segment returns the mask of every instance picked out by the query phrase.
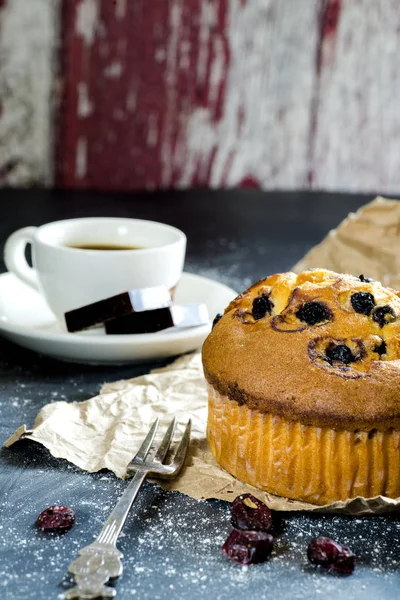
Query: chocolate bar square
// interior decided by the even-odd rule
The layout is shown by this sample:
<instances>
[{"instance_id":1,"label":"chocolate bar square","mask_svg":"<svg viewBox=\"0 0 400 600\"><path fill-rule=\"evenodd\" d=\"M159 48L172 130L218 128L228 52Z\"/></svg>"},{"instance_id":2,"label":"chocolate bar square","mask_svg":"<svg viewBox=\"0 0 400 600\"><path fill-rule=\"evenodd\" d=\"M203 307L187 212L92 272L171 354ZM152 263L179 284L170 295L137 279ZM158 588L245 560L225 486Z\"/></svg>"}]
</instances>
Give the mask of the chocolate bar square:
<instances>
[{"instance_id":1,"label":"chocolate bar square","mask_svg":"<svg viewBox=\"0 0 400 600\"><path fill-rule=\"evenodd\" d=\"M135 313L111 320L105 323L106 334L133 334L152 333L172 327L183 328L204 325L209 323L209 317L207 307L203 304L194 304L190 305L175 305L167 308L163 308Z\"/></svg>"},{"instance_id":2,"label":"chocolate bar square","mask_svg":"<svg viewBox=\"0 0 400 600\"><path fill-rule=\"evenodd\" d=\"M119 318L108 321L105 324L106 334L134 334L153 333L173 326L174 325L170 309L168 308L161 308L158 309L130 314Z\"/></svg>"},{"instance_id":3,"label":"chocolate bar square","mask_svg":"<svg viewBox=\"0 0 400 600\"><path fill-rule=\"evenodd\" d=\"M66 312L65 317L66 324L68 332L75 332L90 328L107 322L114 319L138 312L146 311L160 308L167 307L171 304L171 299L170 294L167 288L162 286L132 290L101 300L79 308Z\"/></svg>"}]
</instances>

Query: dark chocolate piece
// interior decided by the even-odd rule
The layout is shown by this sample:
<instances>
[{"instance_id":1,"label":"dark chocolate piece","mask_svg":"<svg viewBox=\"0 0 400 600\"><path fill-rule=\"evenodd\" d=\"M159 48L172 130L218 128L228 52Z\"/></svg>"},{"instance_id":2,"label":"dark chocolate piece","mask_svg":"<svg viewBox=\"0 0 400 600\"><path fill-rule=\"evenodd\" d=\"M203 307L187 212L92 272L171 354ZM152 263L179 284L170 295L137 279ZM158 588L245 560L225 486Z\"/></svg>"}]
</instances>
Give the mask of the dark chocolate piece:
<instances>
[{"instance_id":1,"label":"dark chocolate piece","mask_svg":"<svg viewBox=\"0 0 400 600\"><path fill-rule=\"evenodd\" d=\"M161 286L128 291L93 303L64 313L68 332L75 332L90 328L116 318L143 311L167 307L171 304L170 294L166 287Z\"/></svg>"},{"instance_id":2,"label":"dark chocolate piece","mask_svg":"<svg viewBox=\"0 0 400 600\"><path fill-rule=\"evenodd\" d=\"M209 317L207 307L203 304L198 305L175 305L168 308L163 308L135 313L111 320L105 323L105 329L107 334L135 334L152 333L172 327L180 327L180 328L204 325L209 323Z\"/></svg>"},{"instance_id":3,"label":"dark chocolate piece","mask_svg":"<svg viewBox=\"0 0 400 600\"><path fill-rule=\"evenodd\" d=\"M142 313L134 313L108 321L105 324L106 334L134 334L153 333L173 326L173 319L169 308L161 308L155 310L140 312Z\"/></svg>"}]
</instances>

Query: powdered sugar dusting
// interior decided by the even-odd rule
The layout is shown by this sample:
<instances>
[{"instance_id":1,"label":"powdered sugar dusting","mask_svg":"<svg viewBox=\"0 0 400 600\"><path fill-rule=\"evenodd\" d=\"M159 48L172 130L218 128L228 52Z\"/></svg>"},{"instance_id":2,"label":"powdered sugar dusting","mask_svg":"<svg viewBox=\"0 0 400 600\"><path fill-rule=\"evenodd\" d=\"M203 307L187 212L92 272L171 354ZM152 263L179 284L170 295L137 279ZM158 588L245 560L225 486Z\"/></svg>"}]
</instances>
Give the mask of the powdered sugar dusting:
<instances>
[{"instance_id":1,"label":"powdered sugar dusting","mask_svg":"<svg viewBox=\"0 0 400 600\"><path fill-rule=\"evenodd\" d=\"M400 587L400 523L396 517L353 518L312 515L293 515L286 518L286 527L276 544L270 559L265 563L244 568L230 561L219 549L230 530L229 504L219 501L197 501L177 493L168 492L148 482L141 491L128 518L118 545L124 556L124 574L115 584L119 598L147 600L193 599L232 600L283 598L302 600L318 598L364 600L375 598L382 600L397 600ZM44 448L25 440L11 449L1 451L1 484L2 518L0 522L0 597L9 600L62 598L62 592L73 584L67 573L68 565L77 555L79 549L94 539L127 484L107 472L88 474L62 460L52 458ZM84 399L99 392L99 382L130 378L146 372L148 367L94 368L63 364L34 355L3 340L1 346L0 370L1 374L0 407L4 416L0 425L0 433L4 441L21 420L31 424L41 405L65 397L68 401ZM311 537L326 535L350 547L358 557L354 576L340 577L307 564L306 549ZM73 507L78 518L72 529L61 536L39 532L34 524L39 513L48 506L57 503Z\"/></svg>"}]
</instances>

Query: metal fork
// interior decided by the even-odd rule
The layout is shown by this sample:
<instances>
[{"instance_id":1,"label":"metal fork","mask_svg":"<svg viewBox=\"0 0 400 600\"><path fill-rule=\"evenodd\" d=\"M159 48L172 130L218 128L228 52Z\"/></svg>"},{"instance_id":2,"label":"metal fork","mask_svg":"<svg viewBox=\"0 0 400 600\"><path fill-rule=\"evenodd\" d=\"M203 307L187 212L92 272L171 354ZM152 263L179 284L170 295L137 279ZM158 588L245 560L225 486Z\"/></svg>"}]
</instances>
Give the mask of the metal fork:
<instances>
[{"instance_id":1,"label":"metal fork","mask_svg":"<svg viewBox=\"0 0 400 600\"><path fill-rule=\"evenodd\" d=\"M185 430L170 464L164 464L174 433L176 422L175 417L169 425L165 434L160 444L151 457L148 456L154 440L158 426L159 418L154 422L139 450L127 467L127 474L136 473L105 523L100 533L94 542L79 551L79 557L70 564L69 572L73 574L76 586L65 592L65 599L70 600L77 599L114 598L117 590L105 584L110 580L120 576L123 570L122 560L123 554L116 548L116 543L131 507L145 479L149 474L168 479L176 477L182 468L184 463L190 441L191 421L187 423Z\"/></svg>"}]
</instances>

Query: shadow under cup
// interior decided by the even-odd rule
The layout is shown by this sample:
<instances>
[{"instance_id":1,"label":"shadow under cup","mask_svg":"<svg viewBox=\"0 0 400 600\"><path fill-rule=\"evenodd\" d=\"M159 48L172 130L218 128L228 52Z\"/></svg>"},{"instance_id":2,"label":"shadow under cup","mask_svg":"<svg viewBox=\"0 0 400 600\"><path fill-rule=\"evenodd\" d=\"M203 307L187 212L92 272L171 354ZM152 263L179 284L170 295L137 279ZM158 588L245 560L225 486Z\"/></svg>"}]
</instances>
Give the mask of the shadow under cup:
<instances>
[{"instance_id":1,"label":"shadow under cup","mask_svg":"<svg viewBox=\"0 0 400 600\"><path fill-rule=\"evenodd\" d=\"M60 321L64 322L64 313L68 311L129 290L163 285L173 292L182 274L186 248L186 237L184 233L169 225L146 220L103 217L75 219L56 222L36 228L27 228L14 233L7 242L5 255L7 268L33 287L38 287L45 297L50 307ZM17 271L19 257L11 255L21 251L21 240L13 247L13 236L22 238L25 230L23 250L28 242L32 243L33 269L28 268L32 273L28 274L25 264L23 273Z\"/></svg>"}]
</instances>

